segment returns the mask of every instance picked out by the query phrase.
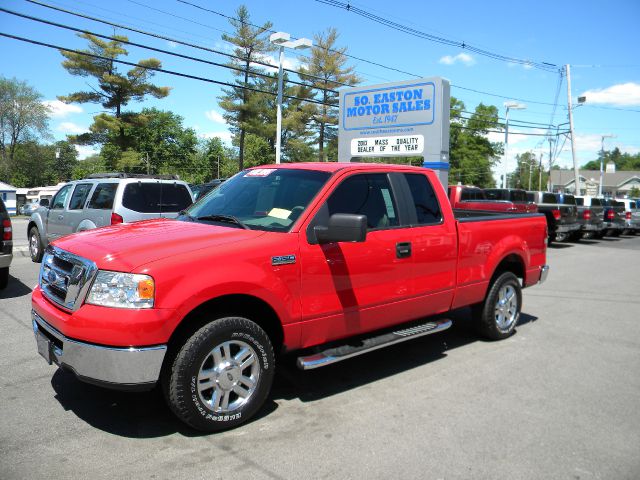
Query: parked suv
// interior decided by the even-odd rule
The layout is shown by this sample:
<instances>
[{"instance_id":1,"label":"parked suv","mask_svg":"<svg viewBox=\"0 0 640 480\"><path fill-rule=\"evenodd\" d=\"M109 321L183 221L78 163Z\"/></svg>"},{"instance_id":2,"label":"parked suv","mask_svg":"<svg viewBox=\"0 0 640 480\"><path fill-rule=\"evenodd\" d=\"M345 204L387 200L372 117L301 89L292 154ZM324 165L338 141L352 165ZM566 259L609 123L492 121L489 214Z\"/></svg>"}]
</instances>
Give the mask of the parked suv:
<instances>
[{"instance_id":1,"label":"parked suv","mask_svg":"<svg viewBox=\"0 0 640 480\"><path fill-rule=\"evenodd\" d=\"M161 217L176 218L179 212L190 205L194 200L188 184L173 176L156 176L121 174L99 174L90 176L86 179L71 182L61 187L49 204L46 200L41 200L41 207L31 215L27 229L28 233L30 254L33 262L40 262L45 248L51 242L63 236L77 232L125 222L133 222Z\"/></svg>"},{"instance_id":2,"label":"parked suv","mask_svg":"<svg viewBox=\"0 0 640 480\"><path fill-rule=\"evenodd\" d=\"M8 285L9 269L12 259L12 251L13 247L12 234L12 224L7 210L1 197L0 200L0 222L2 226L0 240L0 289L4 289Z\"/></svg>"}]
</instances>

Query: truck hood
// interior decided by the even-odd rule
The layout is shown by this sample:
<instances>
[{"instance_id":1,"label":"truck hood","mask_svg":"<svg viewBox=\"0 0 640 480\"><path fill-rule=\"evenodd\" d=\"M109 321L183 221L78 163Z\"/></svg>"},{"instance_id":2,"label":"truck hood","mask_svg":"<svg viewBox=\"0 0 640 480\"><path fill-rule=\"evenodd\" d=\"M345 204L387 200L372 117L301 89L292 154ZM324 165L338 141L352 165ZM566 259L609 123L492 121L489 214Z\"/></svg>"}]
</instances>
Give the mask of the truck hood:
<instances>
[{"instance_id":1,"label":"truck hood","mask_svg":"<svg viewBox=\"0 0 640 480\"><path fill-rule=\"evenodd\" d=\"M215 225L166 219L156 219L145 221L100 228L70 235L55 241L52 245L93 261L102 269L129 272L145 264L180 253L205 249L213 249L217 246L232 242L236 243L259 237L266 232Z\"/></svg>"}]
</instances>

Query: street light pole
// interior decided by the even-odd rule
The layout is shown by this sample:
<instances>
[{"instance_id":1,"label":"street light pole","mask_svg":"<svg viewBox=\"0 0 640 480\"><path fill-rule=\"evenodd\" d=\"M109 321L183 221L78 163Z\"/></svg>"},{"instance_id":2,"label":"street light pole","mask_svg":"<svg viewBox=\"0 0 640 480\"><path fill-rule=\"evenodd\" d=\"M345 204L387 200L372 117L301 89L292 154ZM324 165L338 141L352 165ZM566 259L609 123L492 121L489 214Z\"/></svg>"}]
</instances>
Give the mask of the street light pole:
<instances>
[{"instance_id":1,"label":"street light pole","mask_svg":"<svg viewBox=\"0 0 640 480\"><path fill-rule=\"evenodd\" d=\"M581 195L579 173L577 162L574 130L572 110L573 112L571 93L571 86L570 65L566 64L565 66L567 78L568 109L571 140L572 155L575 180L574 179L575 190L574 195ZM578 106L585 102L585 97L578 97Z\"/></svg>"},{"instance_id":2,"label":"street light pole","mask_svg":"<svg viewBox=\"0 0 640 480\"><path fill-rule=\"evenodd\" d=\"M509 109L525 109L526 105L521 104L514 102L505 102L504 105L506 107L505 124L505 148L504 171L504 179L503 183L502 188L507 188L508 186L507 182L508 166L508 139L509 117Z\"/></svg>"},{"instance_id":3,"label":"street light pole","mask_svg":"<svg viewBox=\"0 0 640 480\"><path fill-rule=\"evenodd\" d=\"M279 50L278 79L277 108L276 131L276 164L281 163L281 148L282 108L283 84L283 76L284 52L285 47L297 50L309 48L313 45L311 39L301 38L294 41L290 41L290 34L283 32L275 32L270 37L270 42L278 46Z\"/></svg>"}]
</instances>

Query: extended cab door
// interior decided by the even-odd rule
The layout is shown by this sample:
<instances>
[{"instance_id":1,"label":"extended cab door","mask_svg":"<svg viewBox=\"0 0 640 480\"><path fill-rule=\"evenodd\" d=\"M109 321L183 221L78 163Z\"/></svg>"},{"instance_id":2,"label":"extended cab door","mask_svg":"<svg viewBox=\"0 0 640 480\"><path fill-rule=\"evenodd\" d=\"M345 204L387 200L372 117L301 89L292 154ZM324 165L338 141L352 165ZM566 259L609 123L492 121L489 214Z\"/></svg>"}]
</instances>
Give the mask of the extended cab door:
<instances>
[{"instance_id":1,"label":"extended cab door","mask_svg":"<svg viewBox=\"0 0 640 480\"><path fill-rule=\"evenodd\" d=\"M302 346L308 346L380 328L395 323L409 315L407 304L413 296L411 236L409 229L401 226L397 199L398 191L392 187L389 174L354 172L340 181L300 233L302 333ZM336 213L363 214L367 216L368 228L366 241L355 243L344 242L324 244L318 244L314 232L314 225L327 225L329 217Z\"/></svg>"},{"instance_id":2,"label":"extended cab door","mask_svg":"<svg viewBox=\"0 0 640 480\"><path fill-rule=\"evenodd\" d=\"M65 225L66 227L66 208L73 184L69 184L62 187L53 198L47 213L46 235L48 242L50 242L66 234Z\"/></svg>"}]
</instances>

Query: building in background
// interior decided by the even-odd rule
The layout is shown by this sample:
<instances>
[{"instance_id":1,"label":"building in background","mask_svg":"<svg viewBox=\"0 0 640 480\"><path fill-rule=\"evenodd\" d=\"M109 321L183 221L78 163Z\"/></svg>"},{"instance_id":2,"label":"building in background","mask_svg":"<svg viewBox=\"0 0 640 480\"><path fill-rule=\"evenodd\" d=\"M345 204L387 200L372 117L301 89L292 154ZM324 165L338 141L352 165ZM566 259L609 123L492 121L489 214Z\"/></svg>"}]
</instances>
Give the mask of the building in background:
<instances>
[{"instance_id":1,"label":"building in background","mask_svg":"<svg viewBox=\"0 0 640 480\"><path fill-rule=\"evenodd\" d=\"M608 164L603 174L603 183L602 192L605 197L616 197L620 198L628 196L630 191L634 188L640 189L640 171L616 171L614 164ZM550 178L550 191L564 193L575 193L575 179L573 170L552 170ZM597 196L599 190L600 174L600 170L579 170L581 194Z\"/></svg>"}]
</instances>

